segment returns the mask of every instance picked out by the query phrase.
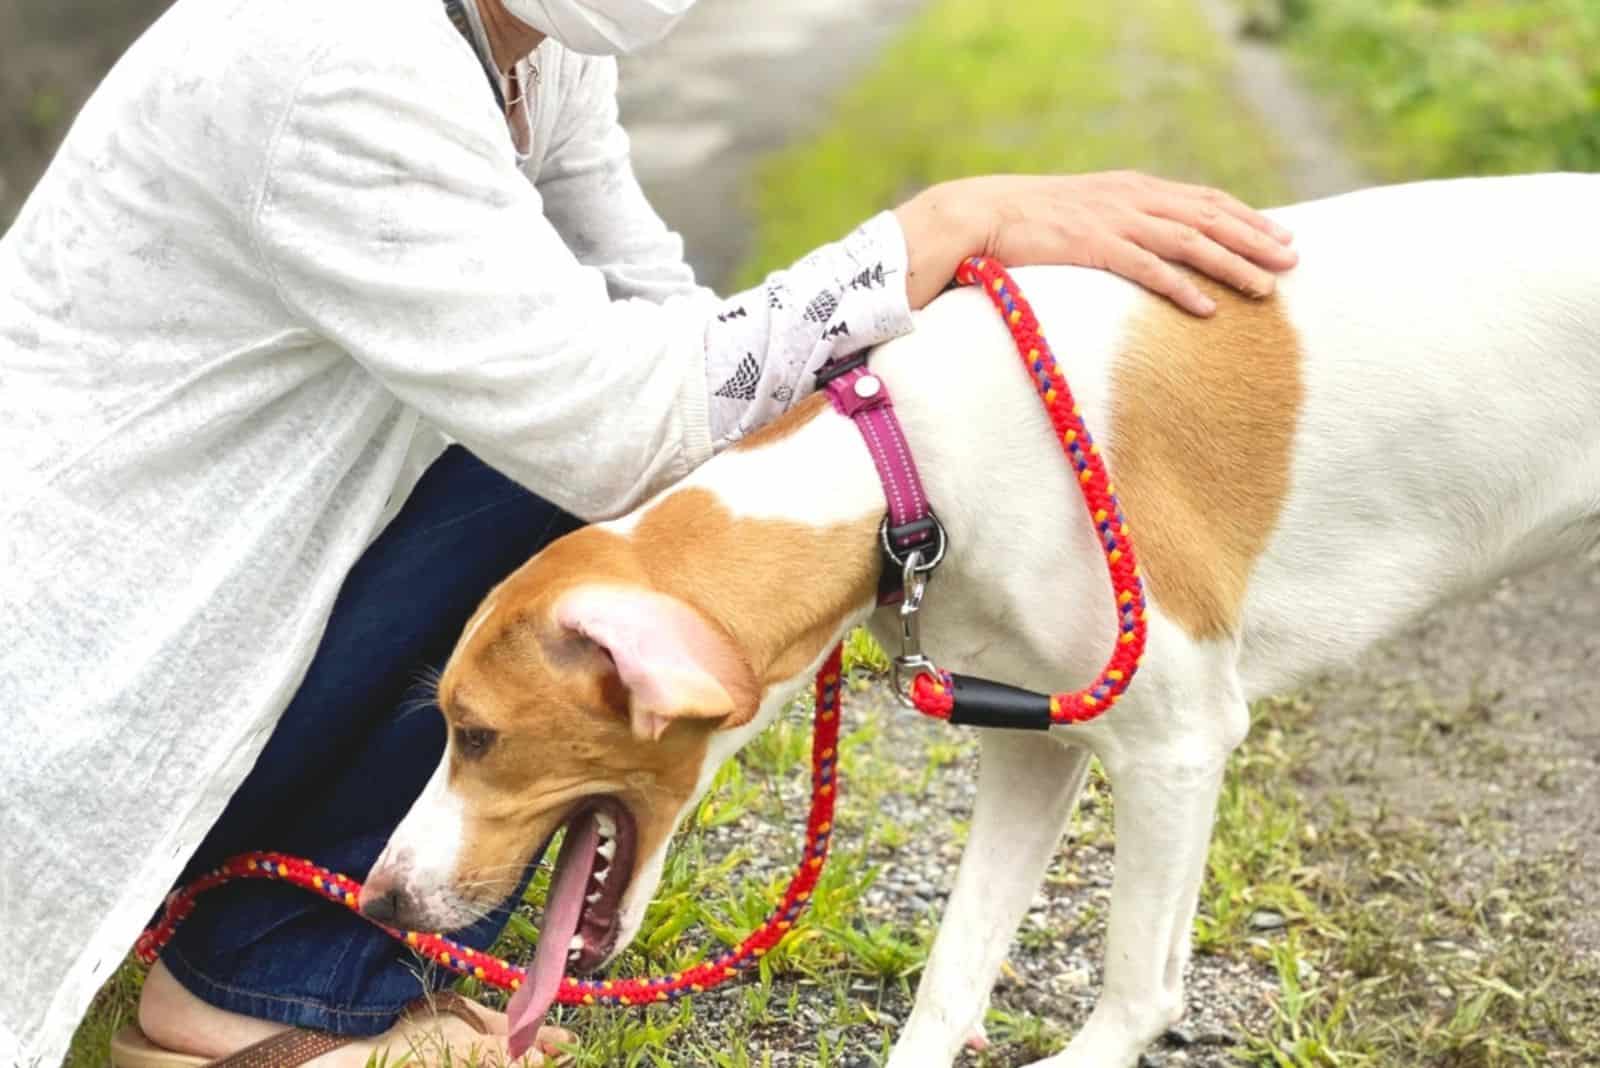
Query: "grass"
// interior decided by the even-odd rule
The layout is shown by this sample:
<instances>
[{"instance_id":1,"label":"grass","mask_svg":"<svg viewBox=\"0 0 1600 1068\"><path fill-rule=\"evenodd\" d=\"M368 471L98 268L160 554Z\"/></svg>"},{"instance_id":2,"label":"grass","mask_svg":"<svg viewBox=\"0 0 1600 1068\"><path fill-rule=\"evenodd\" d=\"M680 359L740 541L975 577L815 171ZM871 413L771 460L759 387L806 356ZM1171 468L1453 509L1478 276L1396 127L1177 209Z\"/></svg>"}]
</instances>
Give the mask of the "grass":
<instances>
[{"instance_id":1,"label":"grass","mask_svg":"<svg viewBox=\"0 0 1600 1068\"><path fill-rule=\"evenodd\" d=\"M66 1068L100 1068L107 1063L107 1051L113 1035L133 1018L144 976L144 970L131 961L112 975L97 994L75 1036L65 1063Z\"/></svg>"},{"instance_id":2,"label":"grass","mask_svg":"<svg viewBox=\"0 0 1600 1068\"><path fill-rule=\"evenodd\" d=\"M1282 33L1310 76L1342 104L1354 139L1374 171L1392 179L1551 170L1600 170L1600 7L1591 0L1254 0L1249 6L1269 17L1261 21Z\"/></svg>"},{"instance_id":3,"label":"grass","mask_svg":"<svg viewBox=\"0 0 1600 1068\"><path fill-rule=\"evenodd\" d=\"M1575 903L1566 876L1572 858L1562 849L1527 857L1513 829L1481 805L1424 814L1390 809L1384 801L1403 782L1379 785L1369 767L1337 760L1343 746L1316 730L1317 694L1261 703L1252 739L1236 757L1222 803L1197 930L1197 944L1211 952L1249 955L1272 969L1279 987L1269 1028L1249 1038L1239 1057L1249 1063L1295 1068L1379 1068L1400 1063L1448 1068L1494 1068L1514 1065L1587 1066L1600 1045L1600 966L1562 937ZM1497 744L1468 734L1458 747L1421 754L1441 778L1436 786L1444 796L1475 797L1494 767L1511 776L1535 762L1533 753L1494 753ZM1469 724L1483 715L1474 701L1443 709L1424 693L1404 691L1384 710L1383 747L1412 756L1419 738L1439 731L1440 723ZM1283 917L1286 926L1269 936L1252 931L1248 918L1265 909ZM1308 788L1306 770L1332 769ZM1346 797L1368 802L1363 810L1352 809Z\"/></svg>"}]
</instances>

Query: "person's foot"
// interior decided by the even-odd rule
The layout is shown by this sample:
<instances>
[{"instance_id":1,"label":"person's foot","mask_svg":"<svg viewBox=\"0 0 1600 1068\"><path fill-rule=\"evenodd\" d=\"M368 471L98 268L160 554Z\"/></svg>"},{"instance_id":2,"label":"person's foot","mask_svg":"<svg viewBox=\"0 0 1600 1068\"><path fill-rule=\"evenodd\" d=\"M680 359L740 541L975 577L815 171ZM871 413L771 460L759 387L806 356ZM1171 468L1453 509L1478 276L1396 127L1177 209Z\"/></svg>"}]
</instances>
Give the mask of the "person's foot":
<instances>
[{"instance_id":1,"label":"person's foot","mask_svg":"<svg viewBox=\"0 0 1600 1068\"><path fill-rule=\"evenodd\" d=\"M505 1015L475 1004L475 1012L484 1028L481 1032L462 1019L447 1013L413 1016L382 1036L356 1041L307 1063L309 1068L363 1068L378 1054L377 1063L398 1063L404 1054L406 1064L423 1068L438 1064L481 1064L487 1067L511 1063L507 1053ZM286 1029L283 1025L221 1010L192 995L159 960L147 975L138 1009L138 1024L148 1041L173 1052L212 1058L224 1057ZM575 1041L570 1033L558 1028L542 1028L535 1047L554 1061L561 1047ZM540 1053L530 1053L515 1064L530 1066L547 1063Z\"/></svg>"}]
</instances>

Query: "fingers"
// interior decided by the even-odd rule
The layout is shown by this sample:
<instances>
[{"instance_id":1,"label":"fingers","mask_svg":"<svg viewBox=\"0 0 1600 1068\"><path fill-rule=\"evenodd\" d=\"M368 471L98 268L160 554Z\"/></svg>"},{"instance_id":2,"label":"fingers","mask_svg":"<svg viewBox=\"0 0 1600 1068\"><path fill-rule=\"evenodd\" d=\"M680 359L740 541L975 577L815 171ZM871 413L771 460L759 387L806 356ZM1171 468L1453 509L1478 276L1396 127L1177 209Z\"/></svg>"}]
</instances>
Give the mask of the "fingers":
<instances>
[{"instance_id":1,"label":"fingers","mask_svg":"<svg viewBox=\"0 0 1600 1068\"><path fill-rule=\"evenodd\" d=\"M1009 264L1074 263L1108 269L1167 298L1189 313L1204 317L1216 313L1216 304L1184 266L1250 296L1265 297L1276 290L1275 272L1293 267L1298 259L1286 229L1227 194L1214 190L1152 178L1130 172L1041 179L996 178L988 180L1004 210L995 209L999 220L990 229L984 251Z\"/></svg>"},{"instance_id":2,"label":"fingers","mask_svg":"<svg viewBox=\"0 0 1600 1068\"><path fill-rule=\"evenodd\" d=\"M1104 267L1172 301L1185 311L1201 317L1209 317L1216 312L1215 302L1201 291L1191 278L1148 249L1130 239L1113 239L1104 252Z\"/></svg>"},{"instance_id":3,"label":"fingers","mask_svg":"<svg viewBox=\"0 0 1600 1068\"><path fill-rule=\"evenodd\" d=\"M1165 259L1185 264L1249 296L1263 297L1272 293L1275 286L1275 276L1191 225L1155 216L1140 216L1133 220L1127 236L1151 252Z\"/></svg>"},{"instance_id":4,"label":"fingers","mask_svg":"<svg viewBox=\"0 0 1600 1068\"><path fill-rule=\"evenodd\" d=\"M1192 227L1223 247L1271 271L1288 270L1299 261L1295 251L1266 232L1211 204L1191 201L1169 212L1157 209L1154 213L1177 223Z\"/></svg>"},{"instance_id":5,"label":"fingers","mask_svg":"<svg viewBox=\"0 0 1600 1068\"><path fill-rule=\"evenodd\" d=\"M1270 235L1280 246L1292 242L1294 236L1288 229L1224 191L1208 187L1174 183L1191 200L1226 214L1244 223L1255 230Z\"/></svg>"},{"instance_id":6,"label":"fingers","mask_svg":"<svg viewBox=\"0 0 1600 1068\"><path fill-rule=\"evenodd\" d=\"M1143 227L1133 238L1159 254L1188 264L1255 296L1272 292L1272 279L1249 271L1219 255L1216 248L1207 248L1187 230L1197 231L1219 248L1274 272L1290 269L1298 262L1298 254L1288 245L1293 236L1286 228L1227 193L1217 189L1161 179L1130 172L1117 172L1101 177L1113 187L1121 190L1139 212L1176 223L1187 229L1170 232L1158 243L1153 243L1153 230Z\"/></svg>"},{"instance_id":7,"label":"fingers","mask_svg":"<svg viewBox=\"0 0 1600 1068\"><path fill-rule=\"evenodd\" d=\"M1131 179L1143 181L1145 188L1142 207L1151 213L1194 226L1233 250L1272 270L1285 270L1294 265L1299 257L1288 246L1293 240L1293 234L1285 227L1226 192L1214 188L1139 175L1118 175L1112 177L1125 182Z\"/></svg>"}]
</instances>

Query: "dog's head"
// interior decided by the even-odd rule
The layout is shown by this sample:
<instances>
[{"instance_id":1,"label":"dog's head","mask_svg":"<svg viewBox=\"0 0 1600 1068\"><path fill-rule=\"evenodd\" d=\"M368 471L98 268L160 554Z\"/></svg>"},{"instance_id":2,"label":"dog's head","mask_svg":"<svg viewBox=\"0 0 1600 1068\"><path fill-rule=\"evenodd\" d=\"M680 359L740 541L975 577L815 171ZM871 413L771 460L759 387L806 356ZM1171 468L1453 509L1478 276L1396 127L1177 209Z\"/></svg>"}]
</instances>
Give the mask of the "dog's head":
<instances>
[{"instance_id":1,"label":"dog's head","mask_svg":"<svg viewBox=\"0 0 1600 1068\"><path fill-rule=\"evenodd\" d=\"M753 669L733 638L698 609L656 589L633 570L617 535L590 528L552 545L491 594L468 625L438 684L438 703L449 729L445 758L370 875L362 900L369 913L406 927L446 930L463 927L508 897L551 837L565 827L570 844L588 843L589 857L566 848L561 875L573 884L555 888L570 895L582 871L576 928L562 940L576 968L595 967L633 937L654 885L669 836L729 746L712 753L714 736L752 722L762 696Z\"/></svg>"},{"instance_id":2,"label":"dog's head","mask_svg":"<svg viewBox=\"0 0 1600 1068\"><path fill-rule=\"evenodd\" d=\"M825 527L737 518L702 489L673 493L626 528L587 527L552 544L492 592L466 627L439 681L438 702L449 731L442 763L367 878L361 907L372 918L401 927L450 930L465 926L506 900L556 832L566 830L543 921L522 1015L542 1015L563 973L593 971L633 940L659 881L669 838L726 761L777 711L847 626L870 606L876 577L875 514ZM805 597L775 597L805 584Z\"/></svg>"}]
</instances>

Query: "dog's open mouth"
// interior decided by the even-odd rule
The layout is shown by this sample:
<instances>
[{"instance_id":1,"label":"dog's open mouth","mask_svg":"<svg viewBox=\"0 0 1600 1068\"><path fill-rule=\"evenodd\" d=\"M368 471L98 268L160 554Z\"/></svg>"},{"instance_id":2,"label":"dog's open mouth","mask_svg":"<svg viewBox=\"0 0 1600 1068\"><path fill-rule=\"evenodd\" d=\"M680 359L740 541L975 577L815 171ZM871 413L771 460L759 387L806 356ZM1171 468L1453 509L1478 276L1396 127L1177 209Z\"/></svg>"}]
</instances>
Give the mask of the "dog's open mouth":
<instances>
[{"instance_id":1,"label":"dog's open mouth","mask_svg":"<svg viewBox=\"0 0 1600 1068\"><path fill-rule=\"evenodd\" d=\"M541 943L556 935L555 947L565 947L567 970L580 975L589 974L610 956L618 937L618 918L621 902L632 876L636 842L635 820L623 804L607 797L582 809L567 822L564 846L557 861L542 926ZM578 924L570 935L555 923L576 907Z\"/></svg>"},{"instance_id":2,"label":"dog's open mouth","mask_svg":"<svg viewBox=\"0 0 1600 1068\"><path fill-rule=\"evenodd\" d=\"M541 1020L555 998L565 973L589 974L610 956L619 936L619 914L622 898L632 877L637 839L635 820L624 805L613 798L586 800L566 822L564 843L556 863L540 928L539 944L525 980L507 1008L513 1024L528 1019Z\"/></svg>"}]
</instances>

